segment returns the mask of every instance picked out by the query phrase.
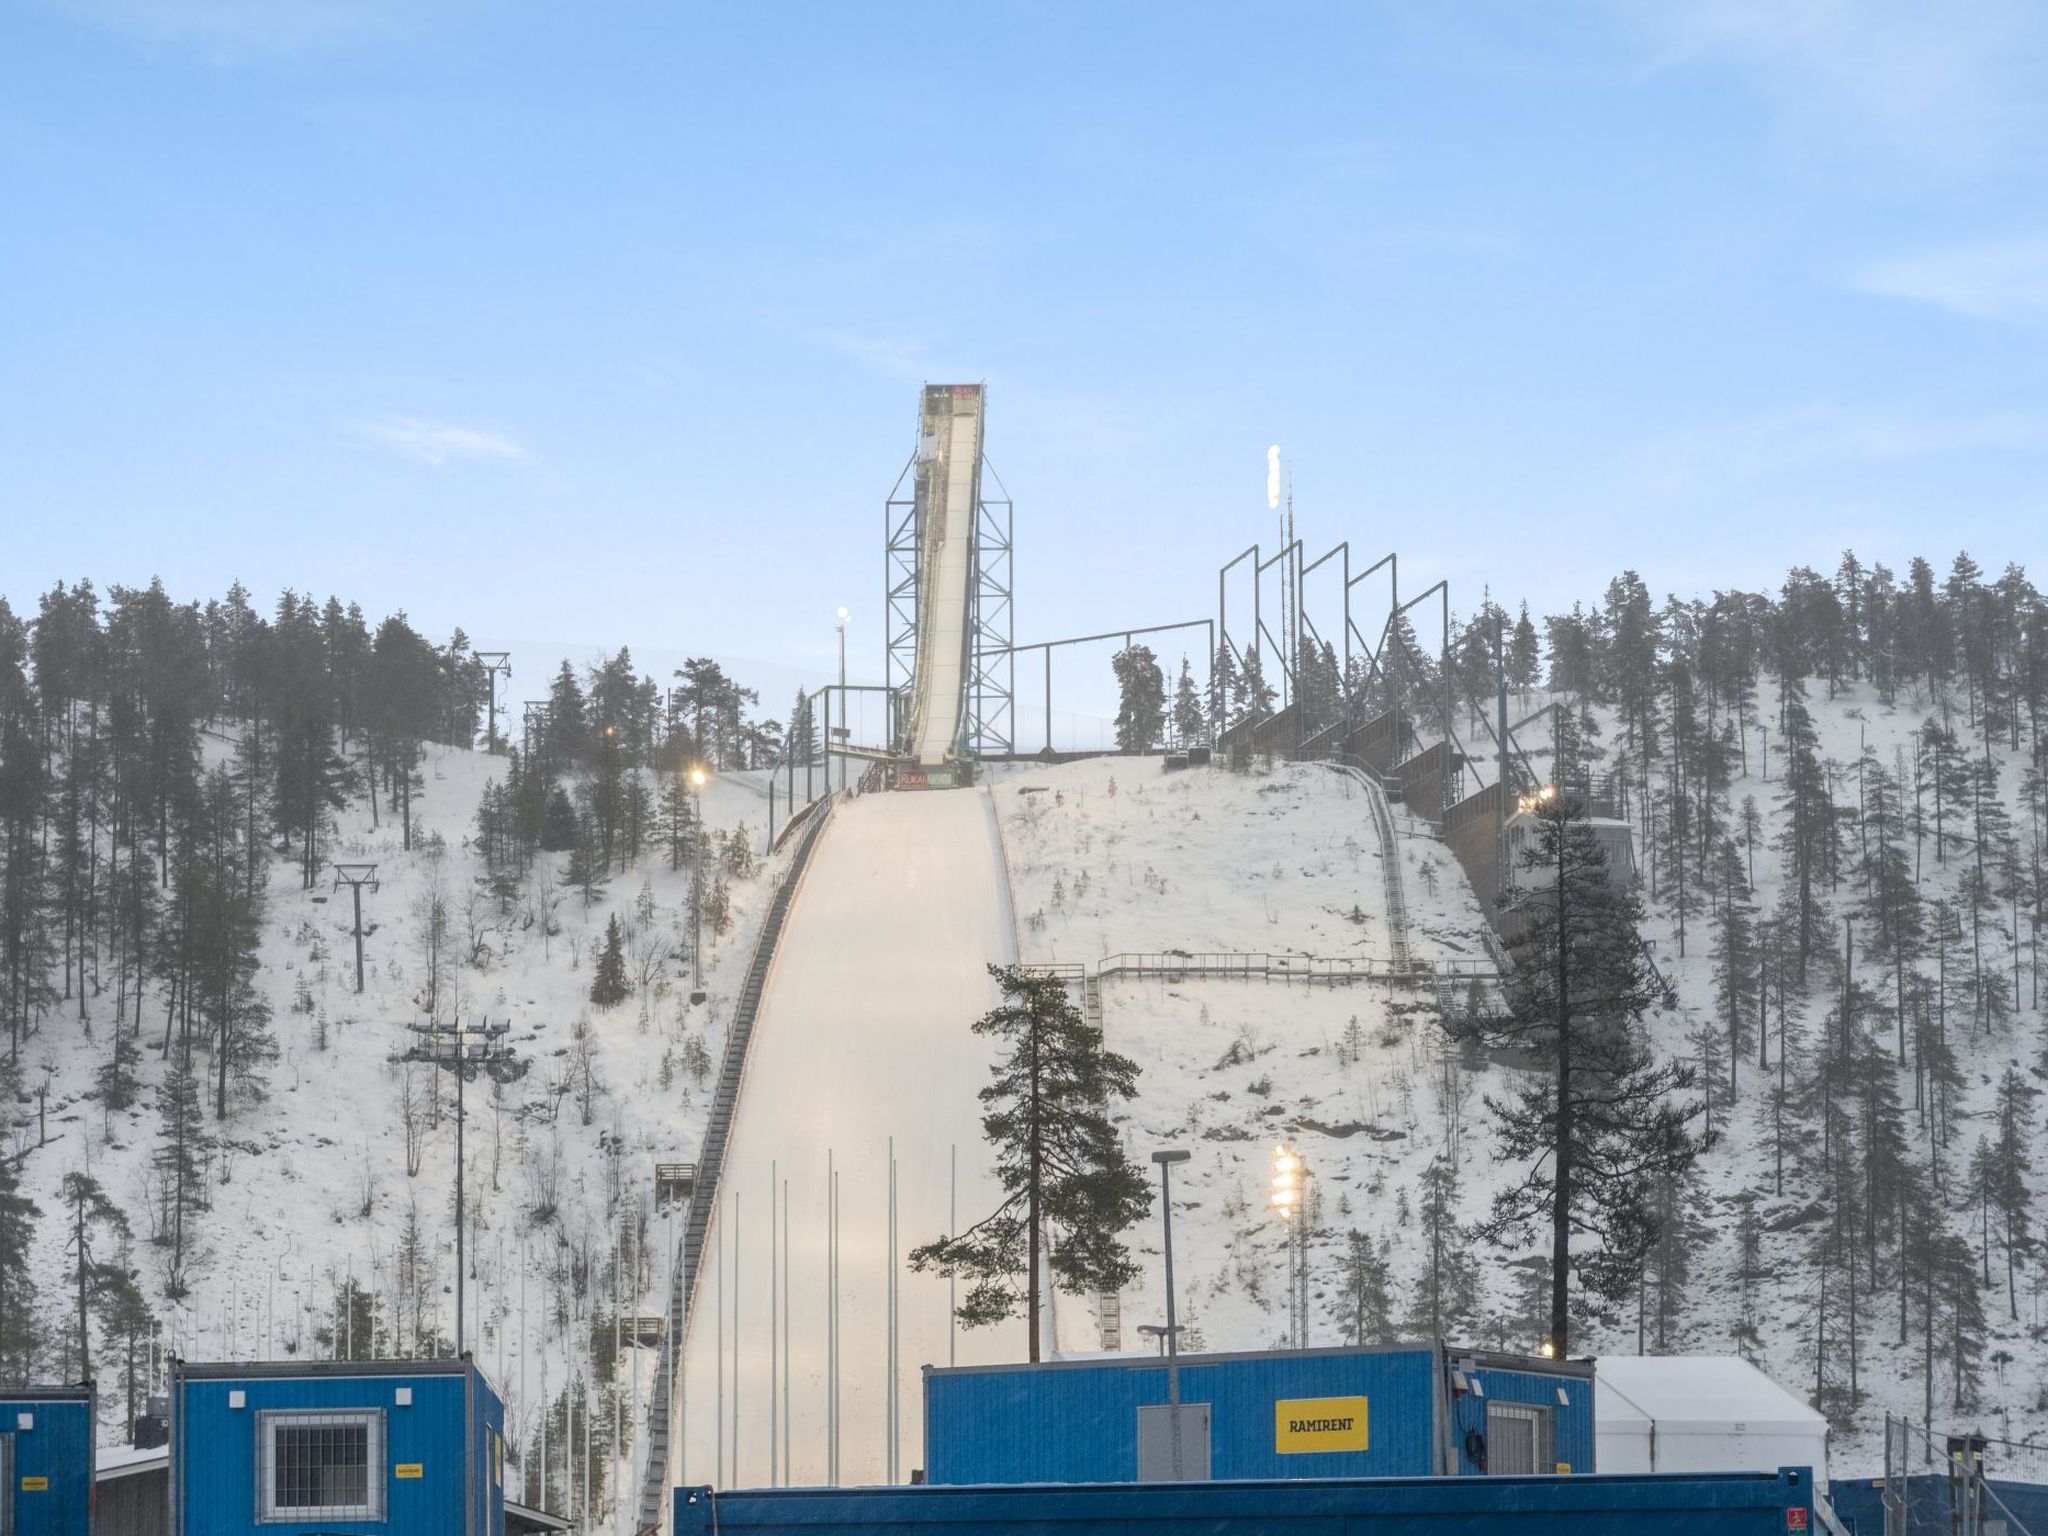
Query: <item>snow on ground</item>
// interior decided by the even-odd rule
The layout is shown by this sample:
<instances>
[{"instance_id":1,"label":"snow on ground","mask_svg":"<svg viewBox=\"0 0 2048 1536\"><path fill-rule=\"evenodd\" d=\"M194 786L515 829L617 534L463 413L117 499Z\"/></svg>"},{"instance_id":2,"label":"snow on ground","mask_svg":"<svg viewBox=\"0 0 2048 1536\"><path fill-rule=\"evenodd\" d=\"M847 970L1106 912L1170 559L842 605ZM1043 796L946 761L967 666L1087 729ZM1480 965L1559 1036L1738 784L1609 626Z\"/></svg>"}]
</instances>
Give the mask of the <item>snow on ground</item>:
<instances>
[{"instance_id":1,"label":"snow on ground","mask_svg":"<svg viewBox=\"0 0 2048 1536\"><path fill-rule=\"evenodd\" d=\"M1470 1083L1454 1069L1446 1078L1432 1000L1379 982L1332 986L1262 980L1108 978L1102 989L1108 1043L1140 1064L1141 1078L1125 1131L1134 1158L1173 1145L1196 1153L1175 1177L1176 1262L1183 1316L1212 1350L1276 1346L1287 1330L1285 1234L1266 1203L1275 1144L1291 1142L1318 1177L1325 1210L1311 1257L1323 1300L1309 1340L1336 1343L1331 1282L1350 1228L1398 1236L1418 1176L1442 1146L1442 1082L1451 1082L1454 1132L1469 1139ZM1351 776L1321 764L1276 764L1238 775L1217 767L1163 775L1157 758L1099 758L1056 767L1008 769L996 788L1027 960L1089 962L1123 951L1252 951L1381 959L1387 957L1385 880L1367 790ZM1455 860L1419 820L1394 816L1413 956L1483 960L1482 916ZM1165 1321L1156 1224L1131 1235L1147 1270L1120 1298L1123 1348L1140 1348L1137 1324ZM1056 1330L1062 1350L1095 1350L1103 1343L1090 1298L1060 1297Z\"/></svg>"},{"instance_id":2,"label":"snow on ground","mask_svg":"<svg viewBox=\"0 0 2048 1536\"><path fill-rule=\"evenodd\" d=\"M791 1480L825 1481L828 1276L825 1248L828 1158L839 1177L840 1480L879 1483L886 1472L888 1154L895 1139L899 1255L947 1232L955 1150L961 1225L992 1208L996 1193L975 1096L986 1080L992 1051L966 1027L998 998L986 964L1014 959L1013 925L989 800L983 791L868 795L839 804L821 837L790 913L753 1035L721 1192L685 1349L682 1477L744 1487ZM952 1342L962 1363L1019 1358L1026 1343L1021 1323L953 1338L946 1282L898 1266L900 1477L923 1463L921 1365L946 1362ZM771 1319L771 1173L788 1187L788 1243L775 1239L786 1268L787 1320ZM787 1452L771 1451L771 1417L783 1414L772 1366L787 1366Z\"/></svg>"},{"instance_id":3,"label":"snow on ground","mask_svg":"<svg viewBox=\"0 0 2048 1536\"><path fill-rule=\"evenodd\" d=\"M423 764L412 852L386 808L375 826L363 800L343 810L328 859L377 863L381 889L364 893L365 991L355 995L349 891L302 890L295 861L273 864L257 986L270 998L279 1056L269 1069L269 1097L216 1128L207 1096L207 1129L224 1134L189 1298L167 1303L150 1227L149 1162L159 1134L153 1087L161 1075L162 1004L153 994L144 1014L143 1094L135 1109L108 1117L90 1094L114 1001L111 989L91 1003L96 1038L83 1039L73 1018L54 1013L24 1050L29 1085L49 1084L49 1142L24 1160L24 1191L42 1206L38 1285L46 1299L64 1295L56 1187L65 1173L86 1168L132 1216L142 1283L164 1322L163 1348L195 1360L256 1360L322 1353L312 1334L333 1316L335 1291L349 1279L380 1294L379 1315L391 1319L398 1237L415 1205L436 1264L426 1330L453 1334L452 1076L440 1082L441 1115L425 1129L418 1176L407 1177L402 1101L408 1069L391 1058L406 1049L424 975L417 911L438 875L451 916L453 997L437 1011L504 1018L525 1073L497 1094L485 1080L469 1084L466 1151L472 1219L469 1346L508 1396L508 1433L535 1425L543 1387L561 1389L567 1350L549 1303L587 1315L567 1276L572 1252L610 1257L608 1210L615 1173L621 1208L650 1207L653 1162L693 1159L708 1098L683 1065L693 1036L715 1064L766 897L783 861L731 884L732 930L706 942L706 1003L692 1008L681 961L670 960L643 994L609 1011L588 1003L592 963L611 913L630 923L645 892L661 942L680 945L688 930L689 877L654 849L586 909L574 889L557 881L556 936L543 938L536 881L508 915L469 897L483 864L467 843L481 790L505 765L483 754L433 747ZM766 803L755 775L727 774L703 791L708 827L762 829ZM656 1224L644 1263L645 1297L625 1310L660 1311L667 1275ZM119 1393L103 1390L103 1441L124 1440ZM590 1114L585 1118L576 1028L589 1022ZM428 1067L409 1069L421 1101L437 1087ZM463 964L475 915L483 964Z\"/></svg>"},{"instance_id":4,"label":"snow on ground","mask_svg":"<svg viewBox=\"0 0 2048 1536\"><path fill-rule=\"evenodd\" d=\"M1274 1144L1292 1141L1318 1176L1325 1203L1312 1253L1313 1341L1339 1338L1339 1268L1351 1231L1388 1246L1396 1318L1409 1311L1426 1251L1415 1209L1420 1172L1455 1141L1465 1222L1484 1214L1503 1176L1481 1099L1507 1085L1507 1073L1446 1051L1428 996L1391 997L1380 984L1328 989L1254 981L1109 979L1102 989L1107 1039L1144 1069L1126 1129L1134 1157L1171 1144L1196 1153L1175 1177L1176 1255L1184 1312L1209 1348L1265 1348L1286 1336L1284 1236L1265 1204ZM1006 771L997 788L1027 959L1093 962L1120 950L1223 949L1375 954L1384 950L1377 850L1365 802L1330 770L1308 764L1240 778L1218 769L1163 777L1155 760L1104 759ZM1760 1332L1759 1364L1799 1397L1810 1395L1813 1369L1809 1197L1794 1178L1775 1196L1768 1106L1746 1062L1734 1108L1701 1161L1705 1239L1669 1350L1731 1351L1741 1305L1734 1276L1737 1202L1758 1193L1768 1274L1749 1316ZM1999 1286L1986 1293L1985 1410L1955 1412L1938 1362L1936 1419L1987 1423L2021 1441L2048 1438L2040 1410L2048 1354L2033 1274L2022 1269L2016 1322ZM1423 823L1403 820L1399 842L1415 953L1481 956L1481 920L1460 869ZM1918 1345L1896 1346L1896 1304L1869 1303L1860 1372L1867 1402L1856 1426L1836 1438L1836 1471L1876 1465L1884 1412L1922 1414ZM1854 763L1866 741L1888 767L1910 744L1928 709L1907 699L1891 710L1854 688L1832 702L1816 684L1809 700L1836 771L1837 800L1854 805ZM1689 1033L1715 1013L1707 919L1694 913L1682 957L1665 880L1646 929L1679 991L1679 1006L1650 1015L1651 1038L1664 1055L1690 1055ZM2004 1063L2035 1068L2041 1021L2027 988L2016 1018L1970 1045L1968 1107L1974 1115L1947 1154L1952 1173L1965 1165ZM1516 1295L1529 1272L1515 1254L1473 1247L1481 1284L1479 1344L1526 1350L1540 1330ZM1755 863L1761 911L1778 899L1775 794L1783 774L1770 689L1756 707L1771 730L1770 780L1753 727L1749 774L1733 786L1734 807L1753 794L1766 820ZM1125 1348L1139 1347L1136 1324L1163 1321L1155 1222L1132 1236L1147 1272L1121 1299ZM1060 1346L1085 1351L1100 1343L1089 1298L1060 1298ZM1962 860L1937 864L1930 835L1923 864L1923 899L1954 895ZM1580 1332L1587 1351L1634 1352L1634 1318ZM1859 900L1848 862L1836 912ZM1993 938L1987 964L2010 968L2010 951ZM2020 768L2007 761L2002 778L2011 804ZM1648 875L1645 826L1637 826L1638 857ZM1902 1095L1912 1117L1911 1072L1902 1074Z\"/></svg>"}]
</instances>

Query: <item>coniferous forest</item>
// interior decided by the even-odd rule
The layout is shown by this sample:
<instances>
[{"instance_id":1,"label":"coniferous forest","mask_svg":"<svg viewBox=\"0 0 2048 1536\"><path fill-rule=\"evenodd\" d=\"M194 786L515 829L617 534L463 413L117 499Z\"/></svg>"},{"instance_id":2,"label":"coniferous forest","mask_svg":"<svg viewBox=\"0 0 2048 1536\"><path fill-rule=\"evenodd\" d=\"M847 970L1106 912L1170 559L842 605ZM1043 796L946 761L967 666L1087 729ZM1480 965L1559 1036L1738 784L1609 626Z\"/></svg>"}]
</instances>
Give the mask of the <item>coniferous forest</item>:
<instances>
[{"instance_id":1,"label":"coniferous forest","mask_svg":"<svg viewBox=\"0 0 2048 1536\"><path fill-rule=\"evenodd\" d=\"M1585 1188L1563 1251L1535 1212L1460 1155L1434 1161L1397 1212L1359 1209L1333 1245L1321 1303L1362 1339L1413 1327L1516 1345L1565 1323L1573 1350L1743 1351L1849 1427L1891 1408L1923 1419L2048 1403L2041 1353L2038 1100L2048 1061L2039 969L2048 811L2048 603L2017 565L1989 576L1967 556L1893 570L1846 555L1831 574L1797 568L1773 591L1658 598L1634 571L1560 614L1491 606L1457 619L1447 653L1403 621L1393 638L1405 703L1424 734L1449 718L1468 745L1495 704L1497 645L1526 748L1555 782L1603 782L1633 833L1637 883L1617 918L1649 943L1612 961L1628 988L1598 1066L1641 1102L1583 1155L1645 1176ZM706 933L727 930L755 857L736 832L705 871L683 766L735 773L819 754L815 713L801 694L787 725L752 718L755 695L703 658L658 683L621 651L581 673L564 661L540 709L520 716L501 692L491 740L486 674L462 630L437 643L400 613L372 622L354 605L287 592L265 613L239 585L215 601L81 581L0 614L0 1380L97 1375L110 1402L133 1396L170 1310L223 1307L219 1237L270 1170L247 1126L329 1041L306 999L348 989L328 931L279 907L325 894L371 830L415 876L424 908L380 909L381 987L427 1013L519 1003L511 962L561 974L579 1009L505 1116L487 1176L521 1211L520 1252L547 1229L554 1300L542 1338L574 1341L608 1285L626 1299L657 1285L646 1208L613 1189L588 1230L554 1160L576 1139L623 1167L598 1037L613 1010L657 1031L661 1091L703 1082L717 1037L664 990L685 956L662 880L702 873ZM444 1088L379 1060L378 1102L335 1106L348 1119L403 1128L403 1149L363 1145L350 1219L393 1223L373 1297L350 1289L304 1301L326 1349L446 1347L434 1310L452 1212L412 1190ZM1533 1165L1558 1142L1552 1097L1498 1054L1530 1048L1512 1007L1541 971L1521 971L1504 1017L1423 1020L1465 1044L1496 1145ZM1125 747L1197 736L1213 707L1184 661L1170 691L1152 656L1126 653ZM1300 707L1330 712L1388 685L1306 657ZM1274 707L1256 652L1233 682L1231 722ZM581 1413L559 1373L525 1432ZM139 1178L101 1177L113 1150L146 1141ZM511 1254L492 1290L492 1329L510 1327ZM1568 1250L1569 1287L1544 1266Z\"/></svg>"}]
</instances>

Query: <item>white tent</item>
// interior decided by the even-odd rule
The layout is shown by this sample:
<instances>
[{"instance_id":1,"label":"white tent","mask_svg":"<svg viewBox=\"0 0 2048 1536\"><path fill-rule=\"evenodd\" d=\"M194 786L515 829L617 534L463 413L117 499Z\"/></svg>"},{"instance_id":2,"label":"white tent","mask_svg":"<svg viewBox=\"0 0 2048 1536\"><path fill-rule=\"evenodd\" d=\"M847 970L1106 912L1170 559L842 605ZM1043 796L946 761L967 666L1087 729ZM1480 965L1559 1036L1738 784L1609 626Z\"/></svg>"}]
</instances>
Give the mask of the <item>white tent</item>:
<instances>
[{"instance_id":1,"label":"white tent","mask_svg":"<svg viewBox=\"0 0 2048 1536\"><path fill-rule=\"evenodd\" d=\"M1823 1416L1749 1363L1736 1356L1610 1356L1595 1361L1596 1470L1600 1472L1774 1471L1783 1466L1809 1466L1821 1491L1826 1489L1828 1426Z\"/></svg>"}]
</instances>

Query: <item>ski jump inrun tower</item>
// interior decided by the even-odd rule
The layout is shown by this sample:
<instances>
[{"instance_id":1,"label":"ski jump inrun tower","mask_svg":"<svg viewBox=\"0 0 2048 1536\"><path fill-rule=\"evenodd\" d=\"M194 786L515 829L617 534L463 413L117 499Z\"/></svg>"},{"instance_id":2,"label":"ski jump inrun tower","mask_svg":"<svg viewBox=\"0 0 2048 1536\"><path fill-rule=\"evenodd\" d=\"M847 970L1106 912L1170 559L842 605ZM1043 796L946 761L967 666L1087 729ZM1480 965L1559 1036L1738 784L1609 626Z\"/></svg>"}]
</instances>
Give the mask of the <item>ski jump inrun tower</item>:
<instances>
[{"instance_id":1,"label":"ski jump inrun tower","mask_svg":"<svg viewBox=\"0 0 2048 1536\"><path fill-rule=\"evenodd\" d=\"M917 446L885 506L886 685L897 706L892 726L896 788L949 787L970 781L974 759L1013 751L1013 504L984 455L987 392L984 384L939 384L923 389ZM985 494L984 480L994 485L997 495Z\"/></svg>"}]
</instances>

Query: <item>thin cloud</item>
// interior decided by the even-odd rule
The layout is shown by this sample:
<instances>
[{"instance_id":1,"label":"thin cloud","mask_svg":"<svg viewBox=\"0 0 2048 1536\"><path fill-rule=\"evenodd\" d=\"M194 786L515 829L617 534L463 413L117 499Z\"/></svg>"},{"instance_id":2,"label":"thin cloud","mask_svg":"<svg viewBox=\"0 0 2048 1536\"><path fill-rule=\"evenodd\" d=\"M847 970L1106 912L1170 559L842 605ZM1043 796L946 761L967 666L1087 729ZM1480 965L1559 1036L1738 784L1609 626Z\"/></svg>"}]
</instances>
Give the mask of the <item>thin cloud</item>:
<instances>
[{"instance_id":1,"label":"thin cloud","mask_svg":"<svg viewBox=\"0 0 2048 1536\"><path fill-rule=\"evenodd\" d=\"M1707 425L1658 438L1622 456L1621 467L1633 482L1661 494L1682 495L1705 487L1747 487L1821 466L1875 466L1963 454L2038 453L2048 448L2048 413L2014 411L1935 419L1906 414L1813 408Z\"/></svg>"},{"instance_id":2,"label":"thin cloud","mask_svg":"<svg viewBox=\"0 0 2048 1536\"><path fill-rule=\"evenodd\" d=\"M1933 7L1916 0L1608 0L1609 5L1650 44L1649 72L1722 64L1748 75L1802 141L1883 153L1888 160L1956 168L1985 166L2027 145L2039 117L2039 90L2048 49L2048 17L2030 0L1961 0Z\"/></svg>"},{"instance_id":3,"label":"thin cloud","mask_svg":"<svg viewBox=\"0 0 2048 1536\"><path fill-rule=\"evenodd\" d=\"M510 437L492 431L415 417L396 417L363 424L358 430L362 440L438 469L456 461L519 461L529 457L526 447Z\"/></svg>"},{"instance_id":4,"label":"thin cloud","mask_svg":"<svg viewBox=\"0 0 2048 1536\"><path fill-rule=\"evenodd\" d=\"M2017 324L2039 323L2048 319L2048 236L2034 236L1954 246L1875 262L1852 276L1853 286L1867 293L1925 303L1967 317Z\"/></svg>"}]
</instances>

